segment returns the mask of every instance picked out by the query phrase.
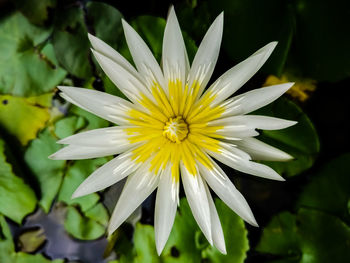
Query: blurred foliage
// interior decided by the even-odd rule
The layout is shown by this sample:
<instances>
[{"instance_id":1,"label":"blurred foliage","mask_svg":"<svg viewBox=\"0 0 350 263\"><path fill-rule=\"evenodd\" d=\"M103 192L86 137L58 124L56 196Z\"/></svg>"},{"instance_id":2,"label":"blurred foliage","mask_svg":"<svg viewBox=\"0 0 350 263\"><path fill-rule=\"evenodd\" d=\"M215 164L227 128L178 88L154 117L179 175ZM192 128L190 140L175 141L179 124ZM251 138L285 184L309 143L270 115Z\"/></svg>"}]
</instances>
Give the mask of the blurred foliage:
<instances>
[{"instance_id":1,"label":"blurred foliage","mask_svg":"<svg viewBox=\"0 0 350 263\"><path fill-rule=\"evenodd\" d=\"M305 113L303 113L302 109L293 102L284 98L280 98L274 102L254 112L254 114L257 114L276 117L299 122L298 124L286 129L278 130L264 130L259 138L263 141L284 151L290 154L294 159L287 162L263 162L274 168L278 173L288 177L300 174L312 166L320 149L319 141L317 133L311 121Z\"/></svg>"},{"instance_id":2,"label":"blurred foliage","mask_svg":"<svg viewBox=\"0 0 350 263\"><path fill-rule=\"evenodd\" d=\"M289 162L265 162L285 177L290 177L281 187L285 193L281 200L272 200L273 204L260 202L258 207L291 202L272 214L257 210L257 218L267 223L258 229L250 228L221 201L215 200L225 236L227 255L223 255L208 243L196 224L186 200L182 199L170 237L160 258L156 252L152 222L153 208L145 203L141 220L133 228L126 224L119 228L110 243L104 259L90 248L98 243L100 255L107 244L106 227L110 216L98 193L71 200L72 193L89 174L109 160L109 158L75 161L54 161L46 158L61 147L55 141L78 132L110 126L108 122L62 100L58 96L56 85L70 85L105 91L117 96L124 96L102 71L91 54L87 33L93 34L105 41L133 63L124 38L121 23L123 17L136 29L149 46L157 60L161 62L163 31L170 2L153 0L142 2L129 1L49 0L6 0L0 2L0 263L63 263L63 259L50 261L42 253L52 258L65 258L71 262L81 260L87 263L124 262L322 262L342 263L349 260L349 215L350 185L347 166L350 161L350 155L346 154L325 164L330 158L340 155L322 150L322 143L331 143L341 127L321 125L312 121L319 113L319 107L327 108L331 118L339 124L348 122L341 119L346 113L337 111L337 105L317 105L320 88L336 94L340 87L348 87L350 72L350 37L348 23L350 4L344 0L335 1L297 0L289 1L267 0L179 0L175 5L191 62L200 42L213 19L224 10L224 31L221 54L215 74L219 75L269 42L278 40L279 44L266 64L243 89L250 89L262 85L268 74L272 74L265 84L275 84L290 81L297 82L290 92L292 100L285 96L256 113L298 121L297 125L281 131L263 131L259 138L291 154L295 159ZM61 227L61 237L53 239L49 229L27 229L26 220L34 219L37 213L42 213L44 219ZM58 250L63 241L75 252L64 255L52 253L56 245ZM333 138L322 137L322 129L333 129ZM347 152L349 144L343 139L343 147ZM96 256L90 261L88 251ZM257 180L256 184L265 184Z\"/></svg>"},{"instance_id":3,"label":"blurred foliage","mask_svg":"<svg viewBox=\"0 0 350 263\"><path fill-rule=\"evenodd\" d=\"M7 162L5 154L5 145L4 141L0 139L0 213L5 215L9 218L18 223L21 223L24 217L35 209L36 201L36 197L34 193L30 187L23 180L23 179L17 176L13 173L12 166Z\"/></svg>"},{"instance_id":4,"label":"blurred foliage","mask_svg":"<svg viewBox=\"0 0 350 263\"><path fill-rule=\"evenodd\" d=\"M4 217L0 213L0 252L1 250L0 257L0 262L17 263L51 263L49 262L56 263L63 263L65 260L57 260L51 261L45 258L43 255L39 254L33 255L15 251L15 244L14 246L12 235L6 221Z\"/></svg>"},{"instance_id":5,"label":"blurred foliage","mask_svg":"<svg viewBox=\"0 0 350 263\"><path fill-rule=\"evenodd\" d=\"M65 166L66 161L56 161L48 159L49 155L61 148L61 146L56 143L56 139L51 133L47 127L44 131L39 134L38 138L34 139L26 150L24 154L25 163L29 167L30 171L37 181L40 187L40 199L39 204L44 210L44 211L48 212L55 197L58 192L61 183L63 178L63 170Z\"/></svg>"},{"instance_id":6,"label":"blurred foliage","mask_svg":"<svg viewBox=\"0 0 350 263\"><path fill-rule=\"evenodd\" d=\"M187 201L184 197L180 202L180 207L175 219L174 225L166 245L161 255L158 257L156 250L154 236L154 230L153 226L141 224L136 224L133 241L135 246L130 245L126 246L117 242L126 238L121 234L116 241L116 252L119 254L120 260L115 262L165 262L169 263L186 262L210 262L214 263L219 262L243 263L246 257L246 254L249 248L247 233L243 220L228 208L221 200L217 199L215 203L222 225L226 243L227 256L222 254L208 243L194 219ZM124 244L129 241L123 241Z\"/></svg>"},{"instance_id":7,"label":"blurred foliage","mask_svg":"<svg viewBox=\"0 0 350 263\"><path fill-rule=\"evenodd\" d=\"M304 188L297 202L297 207L305 207L323 211L338 217L349 225L350 225L350 212L349 207L350 195L349 191L350 187L350 179L348 166L350 162L350 153L341 156L327 163L312 179Z\"/></svg>"},{"instance_id":8,"label":"blurred foliage","mask_svg":"<svg viewBox=\"0 0 350 263\"><path fill-rule=\"evenodd\" d=\"M47 108L51 106L51 101L53 94L49 93L35 97L30 97L26 98L22 97L16 97L9 95L0 95L0 101L2 102L0 105L0 125L6 129L10 134L16 137L22 143L20 144L26 145L30 140L35 139L37 134L39 130L44 128L46 123L50 117L49 109Z\"/></svg>"},{"instance_id":9,"label":"blurred foliage","mask_svg":"<svg viewBox=\"0 0 350 263\"><path fill-rule=\"evenodd\" d=\"M296 215L294 215L288 212L284 212L275 216L264 230L261 240L257 248L258 251L276 255L276 259L269 261L274 263L281 262L299 262L308 263L313 262L317 263L336 262L343 262L350 257L350 246L349 242L350 236L350 228L343 222L337 218L328 214L316 210L300 209Z\"/></svg>"},{"instance_id":10,"label":"blurred foliage","mask_svg":"<svg viewBox=\"0 0 350 263\"><path fill-rule=\"evenodd\" d=\"M58 67L56 59L54 58L52 45L46 42L50 35L51 29L42 28L32 25L20 12L15 12L6 19L0 20L0 93L10 94L18 96L28 96L39 95L45 92L49 92L62 81L66 73L62 68Z\"/></svg>"}]
</instances>

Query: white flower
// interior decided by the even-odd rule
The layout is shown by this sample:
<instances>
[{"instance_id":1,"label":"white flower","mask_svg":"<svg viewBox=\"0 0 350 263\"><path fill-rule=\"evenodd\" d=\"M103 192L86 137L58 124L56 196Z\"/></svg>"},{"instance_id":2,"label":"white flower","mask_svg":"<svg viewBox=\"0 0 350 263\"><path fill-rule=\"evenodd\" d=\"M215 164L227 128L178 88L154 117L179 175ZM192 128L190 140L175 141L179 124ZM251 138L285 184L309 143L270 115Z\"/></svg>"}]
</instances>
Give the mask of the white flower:
<instances>
[{"instance_id":1,"label":"white flower","mask_svg":"<svg viewBox=\"0 0 350 263\"><path fill-rule=\"evenodd\" d=\"M136 69L116 51L96 37L88 35L93 47L92 52L104 71L114 83L127 97L130 101L98 91L72 87L57 87L62 91L61 95L68 101L117 125L112 127L93 130L74 135L57 142L69 145L50 156L53 159L67 159L71 160L119 155L98 169L85 180L74 193L73 197L83 196L106 188L128 176L126 183L112 215L109 226L109 233L115 231L146 198L157 188L155 212L155 236L157 250L160 255L170 233L179 201L179 181L181 176L186 196L196 221L209 242L222 252L226 253L224 237L219 219L208 185L235 212L248 223L257 226L256 221L246 201L213 158L239 171L253 175L276 180L284 180L271 168L251 160L263 160L286 161L293 157L254 138L258 133L256 129L274 130L289 127L297 122L270 117L247 114L274 101L290 88L294 83L282 84L258 89L230 98L229 97L235 92L257 72L270 55L277 43L273 42L266 45L248 58L225 73L205 91L204 90L213 72L219 53L223 28L223 13L217 17L206 34L190 67L181 31L173 8L171 8L164 33L163 46L162 69L158 64L148 47L132 27L123 20L123 26L127 42L135 64Z\"/></svg>"}]
</instances>

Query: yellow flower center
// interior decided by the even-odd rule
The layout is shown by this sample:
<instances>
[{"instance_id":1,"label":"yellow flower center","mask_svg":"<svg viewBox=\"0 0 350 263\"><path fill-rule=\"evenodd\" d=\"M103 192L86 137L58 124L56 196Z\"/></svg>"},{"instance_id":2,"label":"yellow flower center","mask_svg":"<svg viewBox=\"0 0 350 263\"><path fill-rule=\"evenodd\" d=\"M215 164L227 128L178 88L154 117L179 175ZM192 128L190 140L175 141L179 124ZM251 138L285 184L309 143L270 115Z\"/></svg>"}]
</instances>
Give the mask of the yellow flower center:
<instances>
[{"instance_id":1,"label":"yellow flower center","mask_svg":"<svg viewBox=\"0 0 350 263\"><path fill-rule=\"evenodd\" d=\"M176 118L170 118L166 123L164 127L163 135L171 141L174 142L179 143L187 137L188 133L188 126L181 116L177 116Z\"/></svg>"}]
</instances>

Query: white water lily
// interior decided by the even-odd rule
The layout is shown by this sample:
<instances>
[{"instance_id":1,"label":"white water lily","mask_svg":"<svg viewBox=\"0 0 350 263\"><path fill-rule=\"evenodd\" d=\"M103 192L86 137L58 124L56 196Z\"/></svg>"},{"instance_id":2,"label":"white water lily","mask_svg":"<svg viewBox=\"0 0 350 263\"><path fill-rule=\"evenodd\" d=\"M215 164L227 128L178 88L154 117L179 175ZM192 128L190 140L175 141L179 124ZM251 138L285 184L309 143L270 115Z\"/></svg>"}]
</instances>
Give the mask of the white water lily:
<instances>
[{"instance_id":1,"label":"white water lily","mask_svg":"<svg viewBox=\"0 0 350 263\"><path fill-rule=\"evenodd\" d=\"M109 233L114 232L149 195L157 188L155 211L155 237L157 250L160 255L165 245L171 230L179 201L179 181L181 177L185 193L195 219L208 241L223 253L226 253L224 237L219 218L208 186L236 213L249 224L258 226L247 202L213 158L241 172L270 179L283 181L284 179L269 167L251 160L266 160L283 161L290 160L292 156L254 138L258 133L256 129L274 130L286 128L297 122L270 117L247 114L274 101L290 88L294 83L289 83L256 89L240 95L228 98L255 74L269 57L277 43L271 42L225 73L204 91L213 72L219 53L223 28L223 14L219 15L212 24L201 43L190 67L181 31L173 8L171 7L163 37L162 67L160 67L146 44L131 26L123 20L124 32L136 69L120 54L98 38L89 35L93 54L104 71L119 89L125 94L129 101L96 90L59 86L62 97L76 105L117 125L116 126L83 132L63 139L58 142L67 145L49 158L60 160L64 159L73 160L113 155L117 156L91 174L76 190L72 197L83 196L106 188L128 176L128 178L110 220Z\"/></svg>"}]
</instances>

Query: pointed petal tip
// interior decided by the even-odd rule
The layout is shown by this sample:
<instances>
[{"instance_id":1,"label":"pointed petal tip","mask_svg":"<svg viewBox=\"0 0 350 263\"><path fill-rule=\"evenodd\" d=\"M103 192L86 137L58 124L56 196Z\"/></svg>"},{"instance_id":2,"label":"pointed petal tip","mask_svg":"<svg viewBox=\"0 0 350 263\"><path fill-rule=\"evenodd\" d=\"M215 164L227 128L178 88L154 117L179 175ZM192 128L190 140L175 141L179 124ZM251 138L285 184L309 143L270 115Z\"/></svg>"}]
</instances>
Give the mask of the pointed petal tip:
<instances>
[{"instance_id":1,"label":"pointed petal tip","mask_svg":"<svg viewBox=\"0 0 350 263\"><path fill-rule=\"evenodd\" d=\"M220 252L221 253L224 255L227 255L226 247L224 244L224 246L220 248L221 247L216 247Z\"/></svg>"},{"instance_id":2,"label":"pointed petal tip","mask_svg":"<svg viewBox=\"0 0 350 263\"><path fill-rule=\"evenodd\" d=\"M84 196L83 192L82 194L79 186L74 192L71 197L71 199L80 198L78 197Z\"/></svg>"},{"instance_id":3,"label":"pointed petal tip","mask_svg":"<svg viewBox=\"0 0 350 263\"><path fill-rule=\"evenodd\" d=\"M123 17L121 20L122 21L122 25L125 32L126 28L132 27L128 24L128 23Z\"/></svg>"},{"instance_id":4,"label":"pointed petal tip","mask_svg":"<svg viewBox=\"0 0 350 263\"><path fill-rule=\"evenodd\" d=\"M278 45L278 41L273 41L269 43L267 45L268 47L269 45L272 50Z\"/></svg>"},{"instance_id":5,"label":"pointed petal tip","mask_svg":"<svg viewBox=\"0 0 350 263\"><path fill-rule=\"evenodd\" d=\"M64 158L60 157L60 155L56 153L52 154L49 156L48 157L49 159L54 160L67 160Z\"/></svg>"},{"instance_id":6,"label":"pointed petal tip","mask_svg":"<svg viewBox=\"0 0 350 263\"><path fill-rule=\"evenodd\" d=\"M255 218L254 221L248 222L249 224L255 227L259 227L258 223L255 221Z\"/></svg>"},{"instance_id":7,"label":"pointed petal tip","mask_svg":"<svg viewBox=\"0 0 350 263\"><path fill-rule=\"evenodd\" d=\"M65 141L66 138L62 138L64 139L61 139L55 142L58 144L67 144L65 143L66 139Z\"/></svg>"},{"instance_id":8,"label":"pointed petal tip","mask_svg":"<svg viewBox=\"0 0 350 263\"><path fill-rule=\"evenodd\" d=\"M160 256L163 250L164 246L165 245L162 245L158 242L156 240L156 249L158 256Z\"/></svg>"},{"instance_id":9,"label":"pointed petal tip","mask_svg":"<svg viewBox=\"0 0 350 263\"><path fill-rule=\"evenodd\" d=\"M281 176L278 177L274 178L274 180L283 182L287 180Z\"/></svg>"},{"instance_id":10,"label":"pointed petal tip","mask_svg":"<svg viewBox=\"0 0 350 263\"><path fill-rule=\"evenodd\" d=\"M88 38L90 42L92 42L97 38L95 36L89 33L87 34L88 36Z\"/></svg>"},{"instance_id":11,"label":"pointed petal tip","mask_svg":"<svg viewBox=\"0 0 350 263\"><path fill-rule=\"evenodd\" d=\"M170 15L171 13L175 13L174 5L172 3L169 8L168 14Z\"/></svg>"},{"instance_id":12,"label":"pointed petal tip","mask_svg":"<svg viewBox=\"0 0 350 263\"><path fill-rule=\"evenodd\" d=\"M219 23L220 22L221 25L223 25L224 17L224 11L222 11L218 16L216 19Z\"/></svg>"}]
</instances>

